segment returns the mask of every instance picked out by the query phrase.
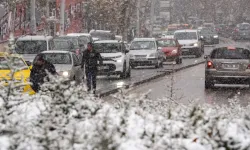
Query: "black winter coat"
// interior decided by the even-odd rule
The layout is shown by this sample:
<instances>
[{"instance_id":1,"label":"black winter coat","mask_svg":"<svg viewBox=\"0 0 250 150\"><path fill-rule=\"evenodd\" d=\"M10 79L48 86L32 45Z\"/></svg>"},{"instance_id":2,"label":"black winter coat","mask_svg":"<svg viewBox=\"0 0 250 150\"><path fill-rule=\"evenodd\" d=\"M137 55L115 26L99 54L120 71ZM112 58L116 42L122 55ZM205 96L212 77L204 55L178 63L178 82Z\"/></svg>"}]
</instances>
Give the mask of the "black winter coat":
<instances>
[{"instance_id":1,"label":"black winter coat","mask_svg":"<svg viewBox=\"0 0 250 150\"><path fill-rule=\"evenodd\" d=\"M101 53L96 52L95 50L89 51L90 50L86 50L83 52L82 61L82 69L85 64L85 70L88 71L88 70L97 71L98 67L97 69L98 65L98 62L99 60L101 65L103 62L102 58L100 54Z\"/></svg>"}]
</instances>

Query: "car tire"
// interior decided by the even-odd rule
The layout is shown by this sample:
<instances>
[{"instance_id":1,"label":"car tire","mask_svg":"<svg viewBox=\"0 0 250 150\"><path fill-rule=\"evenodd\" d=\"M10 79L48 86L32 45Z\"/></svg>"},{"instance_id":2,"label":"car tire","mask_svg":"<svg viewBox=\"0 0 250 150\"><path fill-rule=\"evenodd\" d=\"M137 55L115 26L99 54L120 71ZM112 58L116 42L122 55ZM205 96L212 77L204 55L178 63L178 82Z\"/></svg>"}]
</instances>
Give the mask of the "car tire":
<instances>
[{"instance_id":1,"label":"car tire","mask_svg":"<svg viewBox=\"0 0 250 150\"><path fill-rule=\"evenodd\" d=\"M196 56L196 58L202 57L200 56L202 55L201 51L198 51L195 56Z\"/></svg>"},{"instance_id":2,"label":"car tire","mask_svg":"<svg viewBox=\"0 0 250 150\"><path fill-rule=\"evenodd\" d=\"M181 64L182 63L182 59L179 57L177 58L176 58L175 62L176 60L176 64Z\"/></svg>"},{"instance_id":3,"label":"car tire","mask_svg":"<svg viewBox=\"0 0 250 150\"><path fill-rule=\"evenodd\" d=\"M126 63L124 63L123 67L123 71L120 75L120 78L125 79L127 75L126 68Z\"/></svg>"},{"instance_id":4,"label":"car tire","mask_svg":"<svg viewBox=\"0 0 250 150\"><path fill-rule=\"evenodd\" d=\"M205 89L212 89L214 87L214 83L213 82L205 81Z\"/></svg>"}]
</instances>

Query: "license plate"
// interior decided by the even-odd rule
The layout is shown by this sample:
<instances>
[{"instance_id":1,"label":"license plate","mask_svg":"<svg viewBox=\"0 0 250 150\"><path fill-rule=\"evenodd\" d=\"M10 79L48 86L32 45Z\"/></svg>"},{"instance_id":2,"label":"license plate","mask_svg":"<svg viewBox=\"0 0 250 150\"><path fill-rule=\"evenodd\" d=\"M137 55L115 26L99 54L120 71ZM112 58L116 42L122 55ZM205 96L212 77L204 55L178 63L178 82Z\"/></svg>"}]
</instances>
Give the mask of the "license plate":
<instances>
[{"instance_id":1,"label":"license plate","mask_svg":"<svg viewBox=\"0 0 250 150\"><path fill-rule=\"evenodd\" d=\"M147 59L145 58L138 58L135 60L140 61L145 61Z\"/></svg>"},{"instance_id":2,"label":"license plate","mask_svg":"<svg viewBox=\"0 0 250 150\"><path fill-rule=\"evenodd\" d=\"M238 69L239 67L239 65L237 64L223 64L223 66L222 64L223 68L228 69Z\"/></svg>"}]
</instances>

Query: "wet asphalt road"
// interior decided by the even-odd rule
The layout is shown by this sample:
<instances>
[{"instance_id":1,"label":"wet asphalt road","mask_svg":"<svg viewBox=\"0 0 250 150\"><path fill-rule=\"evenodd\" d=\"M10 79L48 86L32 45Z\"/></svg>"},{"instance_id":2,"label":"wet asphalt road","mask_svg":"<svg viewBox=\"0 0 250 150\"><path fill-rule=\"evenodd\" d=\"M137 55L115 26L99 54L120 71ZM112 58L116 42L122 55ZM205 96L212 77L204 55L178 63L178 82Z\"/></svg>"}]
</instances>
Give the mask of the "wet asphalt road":
<instances>
[{"instance_id":1,"label":"wet asphalt road","mask_svg":"<svg viewBox=\"0 0 250 150\"><path fill-rule=\"evenodd\" d=\"M238 85L240 86L232 85L216 85L216 88L214 89L205 90L204 86L205 68L204 64L202 64L197 66L177 72L172 75L169 75L158 79L153 82L150 82L146 84L139 86L131 91L127 93L140 96L140 94L146 92L151 91L148 96L150 98L154 100L165 98L172 98L178 102L186 104L192 102L203 104L203 103L214 104L229 104L229 101L233 100L237 100L243 105L247 105L250 101L250 88L246 85ZM237 42L243 44L249 44L246 42ZM229 43L233 43L233 41L225 41ZM173 90L173 92L170 92L171 86ZM207 54L209 51L207 48ZM173 96L171 97L171 93Z\"/></svg>"}]
</instances>

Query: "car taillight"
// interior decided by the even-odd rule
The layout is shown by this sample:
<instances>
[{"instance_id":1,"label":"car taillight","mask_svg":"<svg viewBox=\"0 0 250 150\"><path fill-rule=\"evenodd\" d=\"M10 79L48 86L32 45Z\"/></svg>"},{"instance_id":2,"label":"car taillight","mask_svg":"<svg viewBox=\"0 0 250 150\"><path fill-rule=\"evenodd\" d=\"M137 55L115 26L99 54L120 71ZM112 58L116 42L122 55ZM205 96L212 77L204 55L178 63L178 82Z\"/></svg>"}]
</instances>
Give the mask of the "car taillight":
<instances>
[{"instance_id":1,"label":"car taillight","mask_svg":"<svg viewBox=\"0 0 250 150\"><path fill-rule=\"evenodd\" d=\"M77 56L78 55L80 54L80 50L78 48L76 51Z\"/></svg>"},{"instance_id":2,"label":"car taillight","mask_svg":"<svg viewBox=\"0 0 250 150\"><path fill-rule=\"evenodd\" d=\"M207 64L207 68L212 69L210 68L214 68L213 63L210 61L208 61Z\"/></svg>"}]
</instances>

